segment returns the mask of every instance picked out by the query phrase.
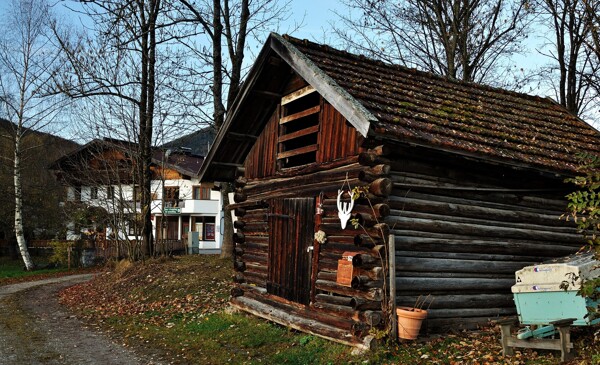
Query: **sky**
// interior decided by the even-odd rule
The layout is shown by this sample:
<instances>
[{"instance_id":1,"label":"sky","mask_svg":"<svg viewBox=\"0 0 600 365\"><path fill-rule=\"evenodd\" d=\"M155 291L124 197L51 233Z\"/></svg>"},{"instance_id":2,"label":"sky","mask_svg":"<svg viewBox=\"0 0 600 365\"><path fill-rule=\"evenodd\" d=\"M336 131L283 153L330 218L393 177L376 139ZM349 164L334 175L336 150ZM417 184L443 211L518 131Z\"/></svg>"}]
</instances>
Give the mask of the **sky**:
<instances>
[{"instance_id":1,"label":"sky","mask_svg":"<svg viewBox=\"0 0 600 365\"><path fill-rule=\"evenodd\" d=\"M303 0L292 2L291 18L297 21L304 20L305 26L293 35L298 38L307 39L316 41L322 39L324 32L326 33L330 28L329 22L335 21L336 17L334 10L342 11L342 7L338 0Z\"/></svg>"},{"instance_id":2,"label":"sky","mask_svg":"<svg viewBox=\"0 0 600 365\"><path fill-rule=\"evenodd\" d=\"M338 0L292 0L290 4L291 8L289 18L287 23L282 24L280 29L271 30L281 33L287 33L296 24L301 23L302 27L290 34L298 38L307 39L321 43L329 43L334 46L336 45L332 36L331 23L336 22L338 18L334 11L344 13L347 11ZM535 50L543 41L539 38L534 36L529 38L528 45L531 49L526 55L518 56L514 56L511 61L515 67L527 70L536 68L546 63L546 59ZM70 21L76 24L78 21L67 11L63 8L66 3L73 7L74 1L65 0L52 0L57 4L55 8L60 15ZM254 62L254 58L262 47L264 40L259 40L250 45L251 50L248 55L246 62L249 66ZM524 91L530 94L544 96L548 96L548 90L542 90L535 85L527 87ZM9 0L0 0L0 15L10 2Z\"/></svg>"}]
</instances>

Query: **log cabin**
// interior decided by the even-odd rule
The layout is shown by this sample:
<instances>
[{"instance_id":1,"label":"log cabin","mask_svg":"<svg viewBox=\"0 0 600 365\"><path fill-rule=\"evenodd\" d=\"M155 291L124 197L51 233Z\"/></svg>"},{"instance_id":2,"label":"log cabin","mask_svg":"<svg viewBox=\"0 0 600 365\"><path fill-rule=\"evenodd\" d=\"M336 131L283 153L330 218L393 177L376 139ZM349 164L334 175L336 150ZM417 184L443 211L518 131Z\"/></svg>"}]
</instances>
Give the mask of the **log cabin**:
<instances>
[{"instance_id":1,"label":"log cabin","mask_svg":"<svg viewBox=\"0 0 600 365\"><path fill-rule=\"evenodd\" d=\"M536 262L576 252L584 242L574 226L559 218L566 208L565 196L571 188L563 180L576 174L578 152L600 153L599 132L552 100L454 80L366 58L304 40L271 34L254 64L201 170L201 179L232 182L235 189L234 202L228 208L235 212L234 282L231 303L237 308L291 327L360 348L370 347L372 330L385 328L392 306L413 306L426 295L433 299L423 331L442 331L452 328L473 328L494 318L516 313L510 290L516 270ZM351 222L342 230L338 212L351 206L349 190L358 186L366 192L352 204Z\"/></svg>"}]
</instances>

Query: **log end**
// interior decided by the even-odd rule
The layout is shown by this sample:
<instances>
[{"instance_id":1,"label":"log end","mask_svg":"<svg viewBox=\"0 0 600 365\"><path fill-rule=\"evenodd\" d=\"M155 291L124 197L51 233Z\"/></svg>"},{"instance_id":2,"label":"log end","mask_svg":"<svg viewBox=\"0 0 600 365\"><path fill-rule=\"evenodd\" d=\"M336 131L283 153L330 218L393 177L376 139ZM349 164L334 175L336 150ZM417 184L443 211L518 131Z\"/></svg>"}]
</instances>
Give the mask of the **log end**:
<instances>
[{"instance_id":1,"label":"log end","mask_svg":"<svg viewBox=\"0 0 600 365\"><path fill-rule=\"evenodd\" d=\"M230 290L231 297L239 297L244 295L244 291L241 288L237 287L235 287Z\"/></svg>"}]
</instances>

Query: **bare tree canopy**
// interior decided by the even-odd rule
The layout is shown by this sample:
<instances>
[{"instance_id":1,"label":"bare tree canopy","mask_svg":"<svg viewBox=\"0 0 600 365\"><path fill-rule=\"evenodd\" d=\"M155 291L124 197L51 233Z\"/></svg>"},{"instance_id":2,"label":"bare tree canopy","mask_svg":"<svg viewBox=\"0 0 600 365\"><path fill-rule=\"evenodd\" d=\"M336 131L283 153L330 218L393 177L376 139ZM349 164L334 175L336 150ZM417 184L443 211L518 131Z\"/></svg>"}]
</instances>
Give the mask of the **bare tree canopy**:
<instances>
[{"instance_id":1,"label":"bare tree canopy","mask_svg":"<svg viewBox=\"0 0 600 365\"><path fill-rule=\"evenodd\" d=\"M279 28L281 23L288 19L288 8L291 1L269 0L250 1L246 0L212 0L194 1L180 0L180 4L174 12L180 21L184 21L192 28L190 33L199 36L182 39L180 44L190 51L198 65L204 65L202 69L197 71L208 78L206 84L210 87L212 102L212 113L210 120L218 130L223 121L226 111L236 97L244 75L244 62L249 49L248 41L255 40L261 42L265 39L269 32Z\"/></svg>"},{"instance_id":2,"label":"bare tree canopy","mask_svg":"<svg viewBox=\"0 0 600 365\"><path fill-rule=\"evenodd\" d=\"M56 78L57 91L74 98L84 98L95 101L83 108L99 118L94 124L98 130L94 134L95 139L107 134L137 143L140 156L140 171L136 181L143 186L141 207L147 207L149 200L149 149L152 144L163 144L183 131L198 130L209 125L218 127L223 123L227 107L236 96L243 77L244 60L248 37L264 37L269 27L283 19L285 6L276 0L262 0L258 1L240 0L191 1L183 0L97 0L86 2L83 12L93 20L92 29L78 38L71 37L72 33L56 28L55 33L65 54L66 70ZM143 237L146 242L151 240L151 223L148 209ZM104 112L93 112L96 106ZM226 203L226 188L223 195Z\"/></svg>"},{"instance_id":3,"label":"bare tree canopy","mask_svg":"<svg viewBox=\"0 0 600 365\"><path fill-rule=\"evenodd\" d=\"M401 0L397 1L385 0L341 0L349 9L347 14L337 13L342 23L335 27L335 32L351 50L389 62L417 68L455 79L502 86L506 86L500 76L504 71L502 62L514 54L522 50L521 42L527 37L527 27L530 23L528 3L519 1L487 0Z\"/></svg>"},{"instance_id":4,"label":"bare tree canopy","mask_svg":"<svg viewBox=\"0 0 600 365\"><path fill-rule=\"evenodd\" d=\"M538 71L541 77L551 88L557 101L575 115L583 115L588 109L596 94L590 83L591 78L595 75L600 65L594 59L592 50L585 45L590 39L592 27L586 19L585 4L583 0L544 0L535 5L537 11L540 15L538 19L542 29L547 30L545 38L547 42L542 53L551 60L549 64Z\"/></svg>"},{"instance_id":5,"label":"bare tree canopy","mask_svg":"<svg viewBox=\"0 0 600 365\"><path fill-rule=\"evenodd\" d=\"M11 122L12 132L0 136L11 141L14 153L12 158L13 170L14 205L14 228L20 252L27 270L31 270L35 267L28 252L24 234L24 216L22 175L24 160L24 153L27 147L23 144L25 136L33 131L45 129L52 123L63 105L57 100L48 101L47 92L51 77L57 71L58 51L49 40L49 27L52 17L48 3L43 0L13 0L8 11L2 18L0 34L0 113Z\"/></svg>"},{"instance_id":6,"label":"bare tree canopy","mask_svg":"<svg viewBox=\"0 0 600 365\"><path fill-rule=\"evenodd\" d=\"M587 26L590 30L589 36L586 40L585 45L593 55L592 62L595 66L595 70L600 69L600 1L596 0L582 0L585 7L585 19ZM600 72L595 72L589 76L590 85L594 88L596 95L600 95ZM594 101L597 108L600 108L600 101L597 96Z\"/></svg>"},{"instance_id":7,"label":"bare tree canopy","mask_svg":"<svg viewBox=\"0 0 600 365\"><path fill-rule=\"evenodd\" d=\"M201 64L207 65L210 70L206 72L210 77L210 85L212 101L212 124L219 130L225 119L226 111L231 105L238 93L243 75L243 66L249 38L264 39L271 28L277 28L279 23L286 20L289 1L265 0L254 1L244 0L220 0L191 2L186 0L180 0L182 5L179 9L179 16L184 19L192 25L194 34L203 34L207 37L199 42L209 46L200 46L195 39L189 39L184 42L186 47L192 51ZM221 252L223 257L231 257L233 253L233 228L231 216L227 211L224 217L224 234ZM221 184L222 199L224 207L229 204L229 193L231 189L227 184Z\"/></svg>"},{"instance_id":8,"label":"bare tree canopy","mask_svg":"<svg viewBox=\"0 0 600 365\"><path fill-rule=\"evenodd\" d=\"M168 0L131 0L125 1L109 0L86 1L83 11L95 22L93 31L76 40L55 27L55 34L64 53L66 69L56 81L57 90L73 98L108 97L117 101L115 109L123 108L123 103L129 104L133 111L130 123L137 126L136 140L140 161L135 181L141 186L141 213L143 220L142 238L148 253L152 253L153 244L152 227L150 208L151 199L150 184L151 176L150 167L156 109L157 92L160 78L158 64L171 66L170 62L164 60L165 55L160 53L159 46L168 43L173 34L167 32L170 22L166 15ZM169 94L164 86L163 96Z\"/></svg>"}]
</instances>

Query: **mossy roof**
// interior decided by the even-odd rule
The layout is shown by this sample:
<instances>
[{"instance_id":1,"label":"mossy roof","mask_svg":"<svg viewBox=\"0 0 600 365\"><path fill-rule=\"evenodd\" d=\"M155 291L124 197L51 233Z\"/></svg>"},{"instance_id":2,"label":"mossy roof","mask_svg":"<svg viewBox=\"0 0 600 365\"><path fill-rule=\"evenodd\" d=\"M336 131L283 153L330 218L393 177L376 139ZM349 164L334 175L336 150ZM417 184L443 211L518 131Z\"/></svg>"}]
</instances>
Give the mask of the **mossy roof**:
<instances>
[{"instance_id":1,"label":"mossy roof","mask_svg":"<svg viewBox=\"0 0 600 365\"><path fill-rule=\"evenodd\" d=\"M577 166L577 153L583 152L600 154L600 133L551 99L513 92L472 83L464 82L378 61L304 40L284 36L283 38L307 58L377 119L371 122L369 134L425 146L559 172L574 172Z\"/></svg>"}]
</instances>

